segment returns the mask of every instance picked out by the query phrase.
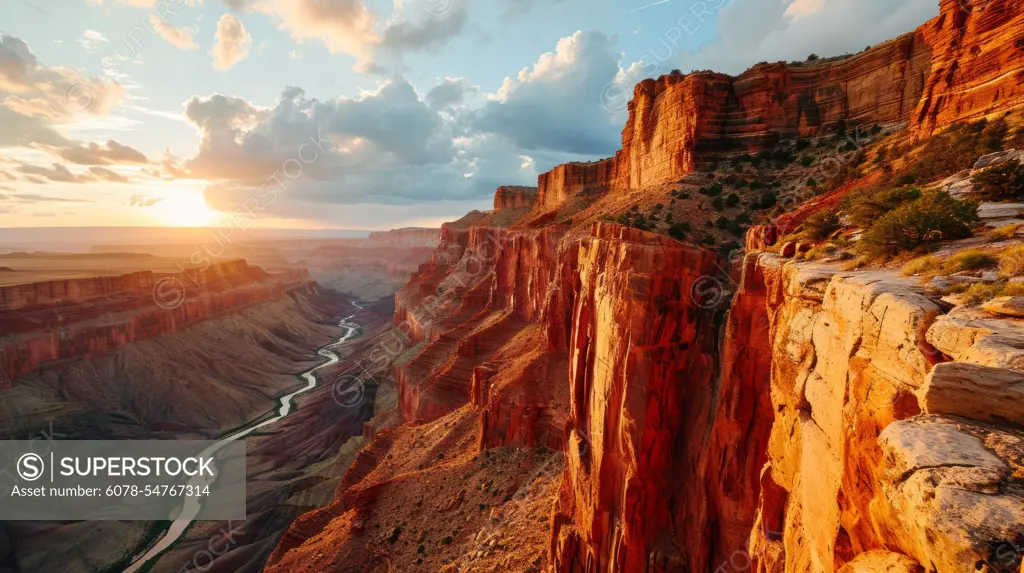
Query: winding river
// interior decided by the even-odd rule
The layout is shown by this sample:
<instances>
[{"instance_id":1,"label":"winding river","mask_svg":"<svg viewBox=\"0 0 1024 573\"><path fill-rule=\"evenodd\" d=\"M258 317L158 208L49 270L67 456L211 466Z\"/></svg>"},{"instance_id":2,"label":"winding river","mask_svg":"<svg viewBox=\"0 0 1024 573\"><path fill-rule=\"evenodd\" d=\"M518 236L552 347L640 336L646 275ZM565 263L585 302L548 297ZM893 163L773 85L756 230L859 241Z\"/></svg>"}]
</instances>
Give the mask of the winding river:
<instances>
[{"instance_id":1,"label":"winding river","mask_svg":"<svg viewBox=\"0 0 1024 573\"><path fill-rule=\"evenodd\" d=\"M352 314L340 321L339 326L346 331L338 341L318 350L318 354L327 359L327 361L299 375L308 383L304 387L280 398L276 414L260 422L249 425L223 438L199 455L205 458L213 455L228 443L241 439L260 429L274 424L290 414L296 406L293 402L294 398L311 390L317 386L316 372L337 363L340 359L336 353L327 349L343 344L357 335L360 324L350 321L356 314ZM174 520L169 528L159 540L143 554L135 558L124 573L134 573L168 549L181 538L201 509L200 498L186 496L184 505L178 518ZM212 483L213 478L209 476L197 476L188 482L189 486L203 487ZM355 305L359 309L363 309L359 305Z\"/></svg>"}]
</instances>

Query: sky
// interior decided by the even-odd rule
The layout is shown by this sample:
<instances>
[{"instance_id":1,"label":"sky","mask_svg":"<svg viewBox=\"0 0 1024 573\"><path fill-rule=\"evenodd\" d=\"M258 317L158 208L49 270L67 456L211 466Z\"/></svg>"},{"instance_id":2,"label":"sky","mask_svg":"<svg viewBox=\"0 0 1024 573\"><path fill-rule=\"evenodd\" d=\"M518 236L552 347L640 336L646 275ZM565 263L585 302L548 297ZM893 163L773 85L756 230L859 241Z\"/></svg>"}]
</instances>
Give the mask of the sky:
<instances>
[{"instance_id":1,"label":"sky","mask_svg":"<svg viewBox=\"0 0 1024 573\"><path fill-rule=\"evenodd\" d=\"M936 0L534 0L4 0L0 5L0 227L99 226L215 226L314 229L378 229L438 225L476 209L489 209L497 185L536 184L537 175L560 163L612 156L619 147L626 106L636 81L669 72L708 69L736 74L758 61L803 60L812 52L826 57L855 51L910 31L939 12Z\"/></svg>"}]
</instances>

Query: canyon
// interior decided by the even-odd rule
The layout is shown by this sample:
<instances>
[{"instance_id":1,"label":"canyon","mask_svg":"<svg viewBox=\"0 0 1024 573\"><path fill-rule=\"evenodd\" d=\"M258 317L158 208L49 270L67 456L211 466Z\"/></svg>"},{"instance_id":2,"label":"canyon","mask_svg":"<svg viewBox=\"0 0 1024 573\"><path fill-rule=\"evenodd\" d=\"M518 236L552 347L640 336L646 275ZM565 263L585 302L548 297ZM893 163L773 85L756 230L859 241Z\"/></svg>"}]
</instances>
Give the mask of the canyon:
<instances>
[{"instance_id":1,"label":"canyon","mask_svg":"<svg viewBox=\"0 0 1024 573\"><path fill-rule=\"evenodd\" d=\"M734 256L612 221L612 216L643 207L659 210L697 192L714 164L804 138L828 142L859 126L919 143L959 122L1001 117L1022 108L1024 2L942 0L939 16L906 35L847 58L797 64L760 64L737 77L705 72L644 80L635 89L620 153L607 160L561 165L539 177L537 188L499 187L492 212L475 212L441 227L439 246L395 296L390 369L395 411L382 423L366 422L363 446L341 479L332 502L297 519L267 562L267 572L385 571L722 572L1019 572L1024 514L1020 389L1024 370L1024 328L1013 299L992 307L950 303L919 280L889 268L846 269L840 264L798 260L812 245L775 244L812 215L877 182L871 174L810 198L746 232L744 252ZM690 223L713 221L702 203Z\"/></svg>"}]
</instances>

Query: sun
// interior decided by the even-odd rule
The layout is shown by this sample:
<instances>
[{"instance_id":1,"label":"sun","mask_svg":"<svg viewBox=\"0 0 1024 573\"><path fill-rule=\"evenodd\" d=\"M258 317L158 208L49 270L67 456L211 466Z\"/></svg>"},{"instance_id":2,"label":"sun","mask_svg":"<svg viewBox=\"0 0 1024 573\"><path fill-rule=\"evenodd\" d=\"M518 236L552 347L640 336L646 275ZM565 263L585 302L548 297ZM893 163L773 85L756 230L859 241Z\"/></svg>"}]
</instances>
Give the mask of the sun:
<instances>
[{"instance_id":1,"label":"sun","mask_svg":"<svg viewBox=\"0 0 1024 573\"><path fill-rule=\"evenodd\" d=\"M202 196L190 195L184 195L165 200L155 205L154 209L158 215L168 226L195 227L207 226L214 222L221 214L208 206Z\"/></svg>"}]
</instances>

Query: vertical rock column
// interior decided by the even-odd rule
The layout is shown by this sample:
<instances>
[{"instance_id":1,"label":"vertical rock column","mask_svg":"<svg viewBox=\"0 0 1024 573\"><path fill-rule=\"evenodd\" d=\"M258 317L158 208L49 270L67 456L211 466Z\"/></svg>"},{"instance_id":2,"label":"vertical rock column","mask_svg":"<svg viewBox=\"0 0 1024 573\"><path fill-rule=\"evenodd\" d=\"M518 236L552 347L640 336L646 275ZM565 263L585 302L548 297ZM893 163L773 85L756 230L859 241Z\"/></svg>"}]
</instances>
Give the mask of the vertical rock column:
<instances>
[{"instance_id":1,"label":"vertical rock column","mask_svg":"<svg viewBox=\"0 0 1024 573\"><path fill-rule=\"evenodd\" d=\"M574 302L569 342L571 407L566 433L566 467L559 499L552 520L551 556L557 572L684 571L697 534L699 513L687 491L698 488L699 449L704 441L711 404L716 332L713 313L694 292L706 292L693 284L718 274L716 255L658 236L614 225L597 224L580 244L578 258L579 289Z\"/></svg>"}]
</instances>

